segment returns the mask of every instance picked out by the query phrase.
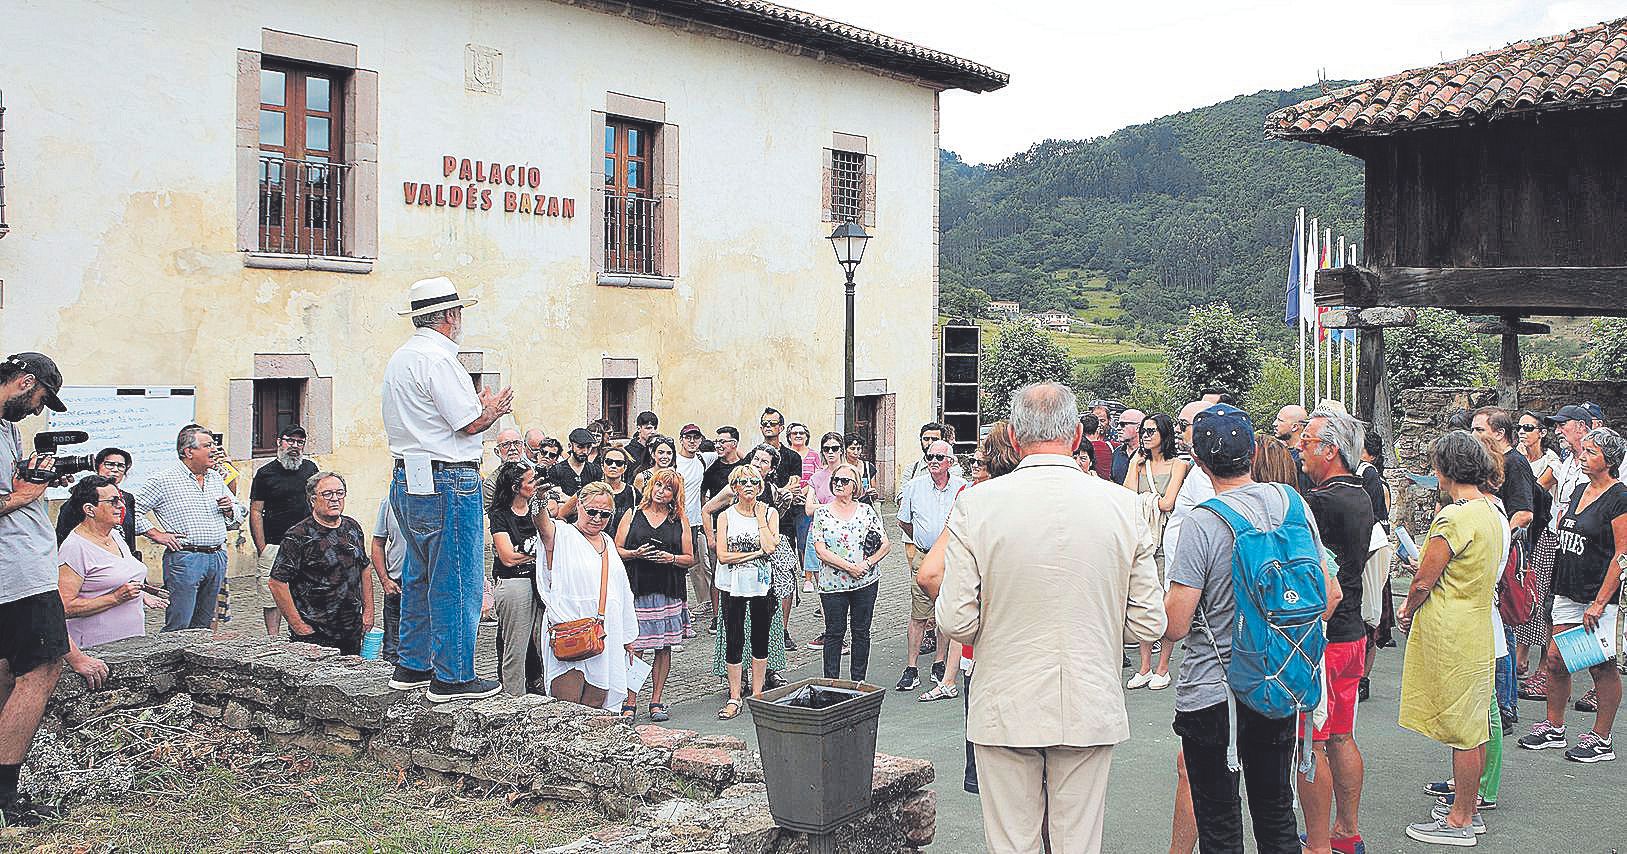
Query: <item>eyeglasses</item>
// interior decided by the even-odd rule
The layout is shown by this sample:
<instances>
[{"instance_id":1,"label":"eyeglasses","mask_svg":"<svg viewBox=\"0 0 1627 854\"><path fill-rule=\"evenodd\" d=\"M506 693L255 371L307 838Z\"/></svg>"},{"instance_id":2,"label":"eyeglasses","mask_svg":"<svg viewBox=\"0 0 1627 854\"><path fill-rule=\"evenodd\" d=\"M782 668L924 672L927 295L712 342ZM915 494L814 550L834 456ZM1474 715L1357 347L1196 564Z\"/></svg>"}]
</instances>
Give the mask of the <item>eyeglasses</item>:
<instances>
[{"instance_id":1,"label":"eyeglasses","mask_svg":"<svg viewBox=\"0 0 1627 854\"><path fill-rule=\"evenodd\" d=\"M496 448L501 449L521 447L523 443L519 440L508 440L510 441L497 442Z\"/></svg>"},{"instance_id":2,"label":"eyeglasses","mask_svg":"<svg viewBox=\"0 0 1627 854\"><path fill-rule=\"evenodd\" d=\"M940 462L949 459L948 455L938 454L926 454L924 458L929 462Z\"/></svg>"},{"instance_id":3,"label":"eyeglasses","mask_svg":"<svg viewBox=\"0 0 1627 854\"><path fill-rule=\"evenodd\" d=\"M109 461L105 461L100 465L105 468L123 471L129 470L129 464L127 463Z\"/></svg>"},{"instance_id":4,"label":"eyeglasses","mask_svg":"<svg viewBox=\"0 0 1627 854\"><path fill-rule=\"evenodd\" d=\"M302 447L307 444L307 440L302 438L286 437L281 437L279 441L290 446Z\"/></svg>"},{"instance_id":5,"label":"eyeglasses","mask_svg":"<svg viewBox=\"0 0 1627 854\"><path fill-rule=\"evenodd\" d=\"M625 467L629 464L626 460L611 458L607 458L601 463L605 466L610 466Z\"/></svg>"},{"instance_id":6,"label":"eyeglasses","mask_svg":"<svg viewBox=\"0 0 1627 854\"><path fill-rule=\"evenodd\" d=\"M836 445L824 446L820 449L824 453L837 453L842 450L842 446Z\"/></svg>"},{"instance_id":7,"label":"eyeglasses","mask_svg":"<svg viewBox=\"0 0 1627 854\"><path fill-rule=\"evenodd\" d=\"M835 488L852 485L855 482L852 478L843 476L835 476L830 479L830 483L833 488Z\"/></svg>"},{"instance_id":8,"label":"eyeglasses","mask_svg":"<svg viewBox=\"0 0 1627 854\"><path fill-rule=\"evenodd\" d=\"M328 501L335 501L345 498L347 492L344 490L329 490L316 493L316 497Z\"/></svg>"},{"instance_id":9,"label":"eyeglasses","mask_svg":"<svg viewBox=\"0 0 1627 854\"><path fill-rule=\"evenodd\" d=\"M1540 427L1536 425L1519 424L1517 428L1519 432L1524 433L1534 432L1540 429Z\"/></svg>"},{"instance_id":10,"label":"eyeglasses","mask_svg":"<svg viewBox=\"0 0 1627 854\"><path fill-rule=\"evenodd\" d=\"M727 437L720 437L715 440L715 444L738 444L738 439Z\"/></svg>"},{"instance_id":11,"label":"eyeglasses","mask_svg":"<svg viewBox=\"0 0 1627 854\"><path fill-rule=\"evenodd\" d=\"M604 520L609 520L613 515L613 511L591 508L584 508L583 512L589 519Z\"/></svg>"},{"instance_id":12,"label":"eyeglasses","mask_svg":"<svg viewBox=\"0 0 1627 854\"><path fill-rule=\"evenodd\" d=\"M809 433L799 430L794 430L789 433L790 436L795 437L801 436L802 437L808 437Z\"/></svg>"},{"instance_id":13,"label":"eyeglasses","mask_svg":"<svg viewBox=\"0 0 1627 854\"><path fill-rule=\"evenodd\" d=\"M123 501L120 497L116 496L111 498L101 499L86 503L95 504L119 504Z\"/></svg>"}]
</instances>

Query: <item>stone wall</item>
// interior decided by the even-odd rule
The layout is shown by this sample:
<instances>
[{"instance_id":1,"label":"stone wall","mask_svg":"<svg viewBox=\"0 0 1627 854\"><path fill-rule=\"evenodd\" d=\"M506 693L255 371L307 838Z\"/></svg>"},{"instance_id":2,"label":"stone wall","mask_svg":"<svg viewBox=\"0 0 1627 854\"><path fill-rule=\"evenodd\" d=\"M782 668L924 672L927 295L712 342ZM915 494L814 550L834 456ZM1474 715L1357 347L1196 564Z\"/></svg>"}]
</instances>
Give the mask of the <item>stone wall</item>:
<instances>
[{"instance_id":1,"label":"stone wall","mask_svg":"<svg viewBox=\"0 0 1627 854\"><path fill-rule=\"evenodd\" d=\"M410 772L502 786L546 799L591 804L607 818L607 828L555 851L696 852L787 852L808 850L808 836L776 827L771 817L759 759L740 739L648 725L633 727L607 712L536 695L430 705L420 692L396 692L386 686L392 667L314 646L265 638L213 640L204 629L115 642L95 649L112 672L104 688L90 692L81 678L66 671L48 707L40 741L111 711L167 704L268 740L330 755L364 755ZM837 852L905 852L929 845L934 834L936 794L923 788L933 780L933 766L924 760L877 755L870 811L835 834ZM50 764L49 751L34 750L30 763Z\"/></svg>"},{"instance_id":2,"label":"stone wall","mask_svg":"<svg viewBox=\"0 0 1627 854\"><path fill-rule=\"evenodd\" d=\"M1402 391L1397 397L1395 454L1401 465L1390 468L1388 475L1393 492L1399 497L1392 511L1392 520L1404 526L1417 540L1432 519L1434 492L1412 484L1403 473L1429 474L1428 450L1431 442L1447 430L1448 421L1454 411L1497 405L1496 390L1483 388L1421 388ZM1627 382L1542 380L1522 382L1519 389L1522 408L1550 415L1563 405L1585 402L1597 403L1604 409L1607 424L1616 430L1627 432Z\"/></svg>"}]
</instances>

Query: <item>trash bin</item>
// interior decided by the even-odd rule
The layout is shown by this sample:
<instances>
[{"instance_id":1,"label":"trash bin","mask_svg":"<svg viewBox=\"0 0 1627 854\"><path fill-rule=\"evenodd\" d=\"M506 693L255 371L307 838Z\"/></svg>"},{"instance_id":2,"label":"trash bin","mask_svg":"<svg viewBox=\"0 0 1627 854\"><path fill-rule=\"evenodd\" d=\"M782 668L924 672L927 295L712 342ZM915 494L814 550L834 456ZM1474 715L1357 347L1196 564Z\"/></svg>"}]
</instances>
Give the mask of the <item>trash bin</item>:
<instances>
[{"instance_id":1,"label":"trash bin","mask_svg":"<svg viewBox=\"0 0 1627 854\"><path fill-rule=\"evenodd\" d=\"M870 807L879 710L887 692L876 685L823 678L802 680L747 700L756 730L771 812L776 823L785 828L815 834L828 833L865 812Z\"/></svg>"}]
</instances>

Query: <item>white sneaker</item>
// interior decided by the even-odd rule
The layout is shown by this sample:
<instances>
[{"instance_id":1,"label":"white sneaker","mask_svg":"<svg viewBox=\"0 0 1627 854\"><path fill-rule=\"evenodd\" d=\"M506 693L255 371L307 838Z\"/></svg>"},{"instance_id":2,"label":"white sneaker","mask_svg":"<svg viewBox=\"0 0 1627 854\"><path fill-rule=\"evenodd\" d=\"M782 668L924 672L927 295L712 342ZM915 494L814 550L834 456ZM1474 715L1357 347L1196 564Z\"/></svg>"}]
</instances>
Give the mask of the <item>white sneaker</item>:
<instances>
[{"instance_id":1,"label":"white sneaker","mask_svg":"<svg viewBox=\"0 0 1627 854\"><path fill-rule=\"evenodd\" d=\"M1151 690L1162 690L1168 688L1171 683L1171 678L1168 673L1160 674L1156 672L1152 674L1147 686Z\"/></svg>"},{"instance_id":2,"label":"white sneaker","mask_svg":"<svg viewBox=\"0 0 1627 854\"><path fill-rule=\"evenodd\" d=\"M803 593L811 593L816 592L812 581L804 579L802 590Z\"/></svg>"},{"instance_id":3,"label":"white sneaker","mask_svg":"<svg viewBox=\"0 0 1627 854\"><path fill-rule=\"evenodd\" d=\"M1146 686L1152 681L1153 673L1150 671L1146 672L1140 672L1136 674L1130 679L1126 685L1126 689L1138 689Z\"/></svg>"}]
</instances>

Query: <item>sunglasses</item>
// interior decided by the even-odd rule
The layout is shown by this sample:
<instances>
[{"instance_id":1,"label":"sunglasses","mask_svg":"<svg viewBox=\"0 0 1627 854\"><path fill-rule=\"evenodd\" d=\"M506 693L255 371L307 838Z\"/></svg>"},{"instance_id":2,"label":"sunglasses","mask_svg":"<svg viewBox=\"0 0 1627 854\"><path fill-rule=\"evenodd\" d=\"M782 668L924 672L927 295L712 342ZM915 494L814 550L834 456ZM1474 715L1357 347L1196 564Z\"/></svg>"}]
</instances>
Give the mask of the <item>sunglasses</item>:
<instances>
[{"instance_id":1,"label":"sunglasses","mask_svg":"<svg viewBox=\"0 0 1627 854\"><path fill-rule=\"evenodd\" d=\"M553 458L557 459L560 455L560 451L556 450L542 450L539 455L546 458Z\"/></svg>"},{"instance_id":2,"label":"sunglasses","mask_svg":"<svg viewBox=\"0 0 1627 854\"><path fill-rule=\"evenodd\" d=\"M768 428L780 426L780 422L774 422L764 421L760 422L760 426L764 428Z\"/></svg>"},{"instance_id":3,"label":"sunglasses","mask_svg":"<svg viewBox=\"0 0 1627 854\"><path fill-rule=\"evenodd\" d=\"M1540 429L1540 427L1536 425L1519 424L1517 428L1519 432L1524 433L1534 432Z\"/></svg>"},{"instance_id":4,"label":"sunglasses","mask_svg":"<svg viewBox=\"0 0 1627 854\"><path fill-rule=\"evenodd\" d=\"M1176 431L1182 431L1191 426L1192 422L1186 419L1178 419L1175 423Z\"/></svg>"},{"instance_id":5,"label":"sunglasses","mask_svg":"<svg viewBox=\"0 0 1627 854\"><path fill-rule=\"evenodd\" d=\"M1158 430L1155 428L1142 428L1140 431L1140 435L1145 436L1151 436L1157 434Z\"/></svg>"},{"instance_id":6,"label":"sunglasses","mask_svg":"<svg viewBox=\"0 0 1627 854\"><path fill-rule=\"evenodd\" d=\"M611 466L626 467L629 463L625 460L621 459L607 458L601 463L605 466Z\"/></svg>"},{"instance_id":7,"label":"sunglasses","mask_svg":"<svg viewBox=\"0 0 1627 854\"><path fill-rule=\"evenodd\" d=\"M841 451L842 447L838 445L833 446L822 446L821 451L825 453L836 453Z\"/></svg>"},{"instance_id":8,"label":"sunglasses","mask_svg":"<svg viewBox=\"0 0 1627 854\"><path fill-rule=\"evenodd\" d=\"M925 457L926 461L931 462L940 462L949 459L948 455L938 454L926 454Z\"/></svg>"},{"instance_id":9,"label":"sunglasses","mask_svg":"<svg viewBox=\"0 0 1627 854\"><path fill-rule=\"evenodd\" d=\"M971 459L971 466L974 468L986 468L987 464L983 458L975 457Z\"/></svg>"},{"instance_id":10,"label":"sunglasses","mask_svg":"<svg viewBox=\"0 0 1627 854\"><path fill-rule=\"evenodd\" d=\"M590 508L584 508L583 512L589 519L602 520L609 520L613 515L613 511Z\"/></svg>"},{"instance_id":11,"label":"sunglasses","mask_svg":"<svg viewBox=\"0 0 1627 854\"><path fill-rule=\"evenodd\" d=\"M764 481L760 478L741 478L733 481L733 485L747 485L760 486Z\"/></svg>"},{"instance_id":12,"label":"sunglasses","mask_svg":"<svg viewBox=\"0 0 1627 854\"><path fill-rule=\"evenodd\" d=\"M837 476L830 479L830 483L833 488L852 485L855 481L851 478L842 476Z\"/></svg>"}]
</instances>

